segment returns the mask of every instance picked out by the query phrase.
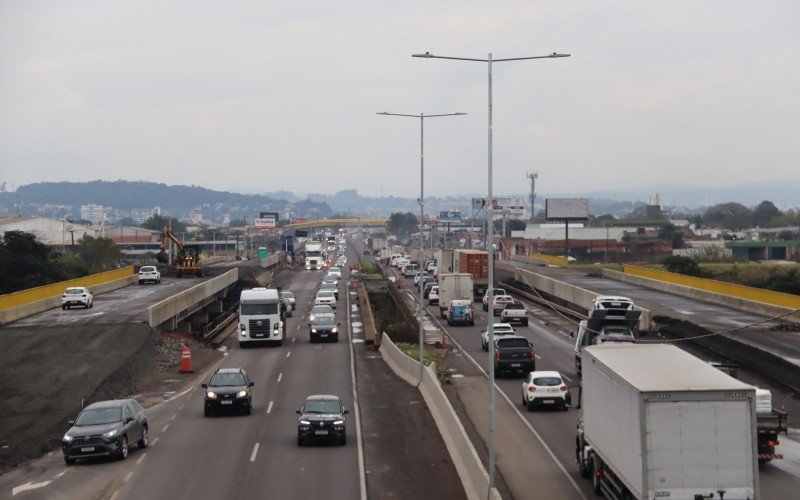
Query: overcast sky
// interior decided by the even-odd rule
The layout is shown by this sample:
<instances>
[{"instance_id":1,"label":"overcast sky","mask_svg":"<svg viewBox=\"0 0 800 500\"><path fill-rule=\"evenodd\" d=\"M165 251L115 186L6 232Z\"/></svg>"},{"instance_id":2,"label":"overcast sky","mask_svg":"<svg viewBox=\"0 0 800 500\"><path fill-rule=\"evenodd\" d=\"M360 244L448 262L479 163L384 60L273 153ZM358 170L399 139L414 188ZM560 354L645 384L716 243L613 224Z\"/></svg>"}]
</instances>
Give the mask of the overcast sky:
<instances>
[{"instance_id":1,"label":"overcast sky","mask_svg":"<svg viewBox=\"0 0 800 500\"><path fill-rule=\"evenodd\" d=\"M554 193L681 183L713 185L800 177L800 11L799 1L440 1L167 1L70 1L0 0L0 179L12 187L41 181L142 180L252 193L285 189L300 193L356 189L364 195L419 196L419 119L377 116L375 112L421 113L465 112L469 115L425 120L425 195L447 195L487 191L487 66L483 63L411 58L417 52L463 57L503 58L570 52L571 58L499 63L494 66L494 194L526 193L526 171L539 171L538 190Z\"/></svg>"}]
</instances>

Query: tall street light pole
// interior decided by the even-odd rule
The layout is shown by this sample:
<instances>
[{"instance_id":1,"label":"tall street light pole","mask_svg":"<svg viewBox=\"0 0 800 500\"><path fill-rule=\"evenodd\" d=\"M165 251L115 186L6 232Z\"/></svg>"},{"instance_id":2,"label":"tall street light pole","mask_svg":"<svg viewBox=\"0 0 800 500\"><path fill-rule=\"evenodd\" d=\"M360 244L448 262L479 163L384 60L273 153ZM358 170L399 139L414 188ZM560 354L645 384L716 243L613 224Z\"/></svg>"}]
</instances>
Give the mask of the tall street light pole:
<instances>
[{"instance_id":1,"label":"tall street light pole","mask_svg":"<svg viewBox=\"0 0 800 500\"><path fill-rule=\"evenodd\" d=\"M423 232L424 220L424 119L428 118L452 116L461 116L467 114L461 112L442 114L425 115L424 113L416 114L404 114L384 112L379 112L378 115L420 118L420 196L419 200L420 210L420 235L419 248L420 252L419 261L419 272L422 273L424 244ZM424 287L420 287L419 300L418 320L419 324L419 356L420 370L419 383L421 383L424 371L424 359L423 355L424 351L424 294Z\"/></svg>"},{"instance_id":2,"label":"tall street light pole","mask_svg":"<svg viewBox=\"0 0 800 500\"><path fill-rule=\"evenodd\" d=\"M492 98L492 63L499 62L567 57L571 54L563 54L553 53L549 55L498 59L493 59L490 52L487 59L439 56L426 52L422 54L412 54L412 57L456 60L487 63L488 68L488 194L486 198L488 230L486 245L488 256L488 290L489 298L493 297L494 271L494 252L493 195L492 190L493 170L493 139L492 116L493 109ZM493 488L495 484L495 438L494 381L495 377L494 368L494 346L493 323L494 314L493 301L490 301L490 311L487 324L488 347L489 397L488 447L489 455L489 489Z\"/></svg>"}]
</instances>

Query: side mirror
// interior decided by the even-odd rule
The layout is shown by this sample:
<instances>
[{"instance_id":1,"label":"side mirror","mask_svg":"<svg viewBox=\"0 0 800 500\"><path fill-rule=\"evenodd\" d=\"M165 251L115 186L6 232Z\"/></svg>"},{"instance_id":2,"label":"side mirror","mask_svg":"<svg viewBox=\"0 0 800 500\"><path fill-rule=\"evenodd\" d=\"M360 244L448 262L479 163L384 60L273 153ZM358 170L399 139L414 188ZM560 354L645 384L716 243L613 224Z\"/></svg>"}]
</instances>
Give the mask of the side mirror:
<instances>
[{"instance_id":1,"label":"side mirror","mask_svg":"<svg viewBox=\"0 0 800 500\"><path fill-rule=\"evenodd\" d=\"M341 322L337 322L337 326L341 326Z\"/></svg>"},{"instance_id":2,"label":"side mirror","mask_svg":"<svg viewBox=\"0 0 800 500\"><path fill-rule=\"evenodd\" d=\"M569 333L569 337L571 338L575 338L576 332L574 331L570 331Z\"/></svg>"},{"instance_id":3,"label":"side mirror","mask_svg":"<svg viewBox=\"0 0 800 500\"><path fill-rule=\"evenodd\" d=\"M248 386L249 387L253 387L255 385L254 381L249 381Z\"/></svg>"},{"instance_id":4,"label":"side mirror","mask_svg":"<svg viewBox=\"0 0 800 500\"><path fill-rule=\"evenodd\" d=\"M127 417L124 422L126 424L128 424L134 421L135 419L132 417Z\"/></svg>"},{"instance_id":5,"label":"side mirror","mask_svg":"<svg viewBox=\"0 0 800 500\"><path fill-rule=\"evenodd\" d=\"M75 422L74 420L68 420L67 423L69 426L73 426Z\"/></svg>"},{"instance_id":6,"label":"side mirror","mask_svg":"<svg viewBox=\"0 0 800 500\"><path fill-rule=\"evenodd\" d=\"M310 328L311 324L312 323L307 323L307 327L308 325Z\"/></svg>"},{"instance_id":7,"label":"side mirror","mask_svg":"<svg viewBox=\"0 0 800 500\"><path fill-rule=\"evenodd\" d=\"M209 386L205 383L203 383L202 385L201 383L201 388L205 388L204 389L208 387Z\"/></svg>"},{"instance_id":8,"label":"side mirror","mask_svg":"<svg viewBox=\"0 0 800 500\"><path fill-rule=\"evenodd\" d=\"M298 415L302 414L302 411L300 410L296 410L296 414L298 414Z\"/></svg>"},{"instance_id":9,"label":"side mirror","mask_svg":"<svg viewBox=\"0 0 800 500\"><path fill-rule=\"evenodd\" d=\"M348 414L349 412L349 410L345 409L343 410L343 414Z\"/></svg>"}]
</instances>

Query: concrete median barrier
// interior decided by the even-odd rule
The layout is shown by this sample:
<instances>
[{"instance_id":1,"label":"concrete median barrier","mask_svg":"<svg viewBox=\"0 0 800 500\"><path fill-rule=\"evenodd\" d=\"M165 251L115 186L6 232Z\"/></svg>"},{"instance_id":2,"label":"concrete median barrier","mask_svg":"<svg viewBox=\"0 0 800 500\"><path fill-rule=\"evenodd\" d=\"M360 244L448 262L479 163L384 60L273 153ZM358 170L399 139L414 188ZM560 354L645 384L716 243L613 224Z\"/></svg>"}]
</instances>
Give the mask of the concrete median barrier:
<instances>
[{"instance_id":1,"label":"concrete median barrier","mask_svg":"<svg viewBox=\"0 0 800 500\"><path fill-rule=\"evenodd\" d=\"M455 411L441 388L434 366L424 368L422 380L419 380L420 364L401 351L384 332L380 352L384 360L394 373L410 384L418 387L444 441L464 487L468 499L479 500L500 500L501 496L496 489L489 490L489 476Z\"/></svg>"},{"instance_id":2,"label":"concrete median barrier","mask_svg":"<svg viewBox=\"0 0 800 500\"><path fill-rule=\"evenodd\" d=\"M237 282L238 278L238 269L234 269L208 280L153 305L148 310L148 318L150 326L157 329L163 324L173 319L181 320L191 314L193 309L199 304L203 304L218 293Z\"/></svg>"}]
</instances>

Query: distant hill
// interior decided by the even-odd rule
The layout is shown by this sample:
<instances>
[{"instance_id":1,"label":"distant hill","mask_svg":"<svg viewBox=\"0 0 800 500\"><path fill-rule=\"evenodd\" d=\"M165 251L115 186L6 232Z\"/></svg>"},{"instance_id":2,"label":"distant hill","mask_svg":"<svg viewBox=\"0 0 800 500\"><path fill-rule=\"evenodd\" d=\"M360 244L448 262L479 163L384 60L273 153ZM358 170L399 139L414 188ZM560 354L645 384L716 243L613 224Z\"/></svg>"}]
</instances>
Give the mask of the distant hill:
<instances>
[{"instance_id":1,"label":"distant hill","mask_svg":"<svg viewBox=\"0 0 800 500\"><path fill-rule=\"evenodd\" d=\"M276 199L261 195L249 195L213 190L197 186L168 185L142 181L101 181L79 182L38 183L22 186L12 193L6 192L0 193L0 212L13 213L18 199L24 215L45 214L51 216L66 215L79 216L80 205L95 204L110 207L118 214L149 210L161 206L162 212L178 217L186 216L194 209L201 209L208 219L225 214L233 218L252 217L260 211L290 211L295 215L308 217L315 216L325 217L333 213L327 203L307 200L291 202L284 199Z\"/></svg>"}]
</instances>

